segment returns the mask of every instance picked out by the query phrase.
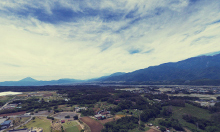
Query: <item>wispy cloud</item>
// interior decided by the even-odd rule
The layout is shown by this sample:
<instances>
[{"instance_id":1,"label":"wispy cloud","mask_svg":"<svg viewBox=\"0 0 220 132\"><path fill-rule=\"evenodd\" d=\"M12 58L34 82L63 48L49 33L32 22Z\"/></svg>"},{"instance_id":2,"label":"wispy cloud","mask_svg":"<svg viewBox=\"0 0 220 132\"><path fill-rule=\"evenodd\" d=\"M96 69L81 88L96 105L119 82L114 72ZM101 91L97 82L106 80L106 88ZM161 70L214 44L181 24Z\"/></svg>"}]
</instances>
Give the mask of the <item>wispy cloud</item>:
<instances>
[{"instance_id":1,"label":"wispy cloud","mask_svg":"<svg viewBox=\"0 0 220 132\"><path fill-rule=\"evenodd\" d=\"M90 0L40 0L36 1L28 0L6 0L0 2L0 63L1 73L0 80L6 80L10 77L19 80L24 77L31 76L41 80L46 80L62 78L69 78L84 79L96 77L116 72L128 72L153 65L157 65L165 62L176 61L203 54L220 51L220 21L220 0L214 0L210 1L204 0L172 0L168 1L154 0L141 0L137 1L133 0L98 0L94 1ZM20 65L20 67L9 66L4 64Z\"/></svg>"}]
</instances>

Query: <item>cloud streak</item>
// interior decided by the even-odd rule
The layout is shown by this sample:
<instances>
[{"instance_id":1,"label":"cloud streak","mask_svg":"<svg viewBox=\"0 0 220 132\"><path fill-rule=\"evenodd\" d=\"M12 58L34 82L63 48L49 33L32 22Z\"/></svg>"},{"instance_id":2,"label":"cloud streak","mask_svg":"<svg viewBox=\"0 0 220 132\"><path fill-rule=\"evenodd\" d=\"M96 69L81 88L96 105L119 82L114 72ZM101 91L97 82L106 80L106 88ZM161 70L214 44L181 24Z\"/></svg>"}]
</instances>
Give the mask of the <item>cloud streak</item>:
<instances>
[{"instance_id":1,"label":"cloud streak","mask_svg":"<svg viewBox=\"0 0 220 132\"><path fill-rule=\"evenodd\" d=\"M99 0L95 1L87 0L41 0L37 1L27 0L20 0L16 1L10 0L0 2L0 68L5 70L0 71L0 81L10 80L19 80L25 77L30 76L40 80L47 80L65 78L86 79L110 74L116 72L128 72L154 65L172 61L173 62L203 54L220 51L220 45L217 43L220 42L220 2L217 0L210 1L204 0L173 0L169 1L153 0L146 1L122 0L118 1L114 0ZM19 67L14 67L4 64L11 64L21 66Z\"/></svg>"}]
</instances>

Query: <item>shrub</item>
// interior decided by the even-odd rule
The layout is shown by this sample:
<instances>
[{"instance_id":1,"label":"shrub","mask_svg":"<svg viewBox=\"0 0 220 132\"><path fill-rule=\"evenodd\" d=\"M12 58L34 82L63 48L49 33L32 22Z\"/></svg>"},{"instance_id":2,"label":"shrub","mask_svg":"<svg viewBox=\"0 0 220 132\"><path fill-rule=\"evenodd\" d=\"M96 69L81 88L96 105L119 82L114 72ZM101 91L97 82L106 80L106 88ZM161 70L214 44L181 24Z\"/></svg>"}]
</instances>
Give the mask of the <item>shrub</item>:
<instances>
[{"instance_id":1,"label":"shrub","mask_svg":"<svg viewBox=\"0 0 220 132\"><path fill-rule=\"evenodd\" d=\"M70 118L70 116L68 115L66 116L64 117L66 118Z\"/></svg>"}]
</instances>

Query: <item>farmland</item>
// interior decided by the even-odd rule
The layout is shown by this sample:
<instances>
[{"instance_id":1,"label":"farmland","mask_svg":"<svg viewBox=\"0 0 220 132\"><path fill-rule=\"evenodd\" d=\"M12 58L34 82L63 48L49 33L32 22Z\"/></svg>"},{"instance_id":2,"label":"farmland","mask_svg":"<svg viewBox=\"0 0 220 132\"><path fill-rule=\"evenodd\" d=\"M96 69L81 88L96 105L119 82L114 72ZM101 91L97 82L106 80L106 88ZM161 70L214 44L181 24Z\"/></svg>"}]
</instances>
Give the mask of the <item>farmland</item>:
<instances>
[{"instance_id":1,"label":"farmland","mask_svg":"<svg viewBox=\"0 0 220 132\"><path fill-rule=\"evenodd\" d=\"M89 117L83 117L79 120L81 120L89 126L91 130L91 132L100 132L102 130L103 126L102 124L98 122L93 119L92 119Z\"/></svg>"},{"instance_id":2,"label":"farmland","mask_svg":"<svg viewBox=\"0 0 220 132\"><path fill-rule=\"evenodd\" d=\"M173 109L173 113L172 117L176 119L179 119L180 123L185 127L191 129L196 129L196 125L191 124L182 119L182 115L187 114L189 114L199 118L208 119L210 119L211 115L208 111L209 110L206 110L193 106L189 104L186 104L186 107L183 108L179 107L172 107ZM202 131L201 129L200 131Z\"/></svg>"}]
</instances>

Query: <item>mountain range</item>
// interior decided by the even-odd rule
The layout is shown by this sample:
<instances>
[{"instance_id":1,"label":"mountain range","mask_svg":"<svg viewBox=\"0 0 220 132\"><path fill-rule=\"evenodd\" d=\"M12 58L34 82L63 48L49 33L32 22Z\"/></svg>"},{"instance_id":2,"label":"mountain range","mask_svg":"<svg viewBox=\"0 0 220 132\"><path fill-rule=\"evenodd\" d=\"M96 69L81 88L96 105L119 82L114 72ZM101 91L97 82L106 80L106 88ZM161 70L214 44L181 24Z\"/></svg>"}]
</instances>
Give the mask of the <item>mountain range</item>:
<instances>
[{"instance_id":1,"label":"mountain range","mask_svg":"<svg viewBox=\"0 0 220 132\"><path fill-rule=\"evenodd\" d=\"M172 62L166 63L156 66L151 66L147 68L138 70L131 72L128 73L120 72L115 73L108 76L105 76L88 80L65 79L54 80L48 81L39 81L34 79L30 77L25 78L19 81L12 81L0 82L0 86L30 86L53 85L62 85L69 84L69 85L78 83L99 82L107 82L111 81L116 82L156 82L160 81L165 82L173 81L178 83L187 82L192 82L196 80L196 81L200 83L204 82L209 83L210 81L213 83L219 82L220 85L220 54L216 54L218 55L208 56L202 56L194 57L184 60L177 62Z\"/></svg>"},{"instance_id":2,"label":"mountain range","mask_svg":"<svg viewBox=\"0 0 220 132\"><path fill-rule=\"evenodd\" d=\"M51 85L61 85L70 84L83 82L83 80L69 79L61 79L57 80L45 81L39 81L34 79L30 77L26 77L28 78L25 78L19 81L10 81L0 82L0 86L36 86Z\"/></svg>"},{"instance_id":3,"label":"mountain range","mask_svg":"<svg viewBox=\"0 0 220 132\"><path fill-rule=\"evenodd\" d=\"M153 66L143 69L117 76L114 76L103 79L102 81L139 81L137 82L146 81L161 81L182 80L191 80L208 79L215 80L220 79L220 54L216 54L218 55L210 56L202 56L190 58L182 61L176 62L165 63L157 66Z\"/></svg>"}]
</instances>

